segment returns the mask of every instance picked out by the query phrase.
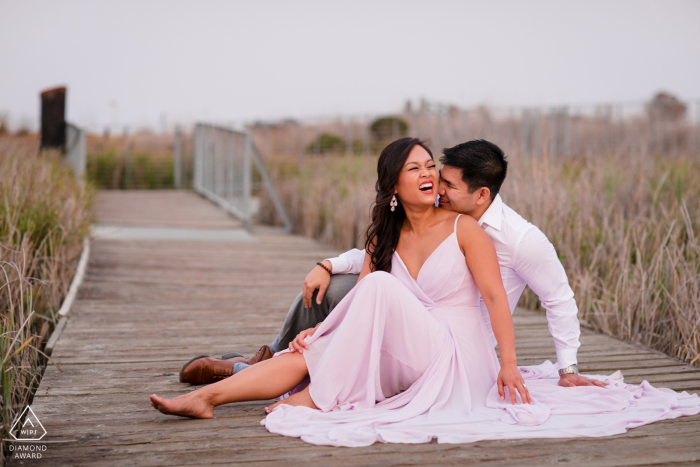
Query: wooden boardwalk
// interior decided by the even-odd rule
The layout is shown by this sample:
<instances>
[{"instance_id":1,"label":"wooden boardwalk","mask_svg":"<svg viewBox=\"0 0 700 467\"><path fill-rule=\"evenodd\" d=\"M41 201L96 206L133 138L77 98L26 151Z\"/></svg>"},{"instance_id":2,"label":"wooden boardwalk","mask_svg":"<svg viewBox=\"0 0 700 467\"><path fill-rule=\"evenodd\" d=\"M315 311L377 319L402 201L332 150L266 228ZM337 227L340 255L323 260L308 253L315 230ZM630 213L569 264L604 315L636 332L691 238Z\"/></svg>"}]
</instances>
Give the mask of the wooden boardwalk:
<instances>
[{"instance_id":1,"label":"wooden boardwalk","mask_svg":"<svg viewBox=\"0 0 700 467\"><path fill-rule=\"evenodd\" d=\"M257 232L250 239L244 235L238 240L180 240L95 238L86 277L52 357L59 366L48 366L32 406L47 431L42 460L14 461L13 465L179 465L230 464L280 466L336 465L340 466L389 465L533 465L556 464L609 466L624 465L697 465L700 461L700 416L653 424L611 438L493 441L462 445L403 445L377 444L364 448L313 447L301 441L268 433L260 424L266 402L234 404L217 408L213 420L188 420L163 416L151 408L147 398L152 392L171 397L194 389L178 382L178 372L184 361L197 354L219 355L234 350L248 355L273 339L306 274L315 262L338 252L302 237ZM119 225L237 231L241 226L202 198L186 192L102 193L96 210L100 222ZM700 391L700 371L657 352L584 330L579 357L583 372L609 373L621 368L628 382L638 383L645 379L676 390ZM520 309L515 313L517 348L520 364L533 364L556 357L543 315Z\"/></svg>"}]
</instances>

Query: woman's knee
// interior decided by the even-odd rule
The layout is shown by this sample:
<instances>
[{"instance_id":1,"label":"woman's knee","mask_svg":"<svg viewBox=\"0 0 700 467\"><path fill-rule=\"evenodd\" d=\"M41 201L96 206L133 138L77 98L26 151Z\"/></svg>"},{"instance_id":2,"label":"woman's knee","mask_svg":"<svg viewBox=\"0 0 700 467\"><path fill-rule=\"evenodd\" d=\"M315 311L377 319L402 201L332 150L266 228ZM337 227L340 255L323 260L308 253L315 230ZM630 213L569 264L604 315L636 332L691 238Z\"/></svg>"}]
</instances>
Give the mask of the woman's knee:
<instances>
[{"instance_id":1,"label":"woman's knee","mask_svg":"<svg viewBox=\"0 0 700 467\"><path fill-rule=\"evenodd\" d=\"M363 282L370 284L376 284L378 285L396 282L396 278L389 273L385 271L376 271L369 274L364 278Z\"/></svg>"},{"instance_id":2,"label":"woman's knee","mask_svg":"<svg viewBox=\"0 0 700 467\"><path fill-rule=\"evenodd\" d=\"M303 355L297 352L288 352L277 356L271 360L277 360L277 363L282 366L293 372L301 374L308 374L308 370L305 359Z\"/></svg>"}]
</instances>

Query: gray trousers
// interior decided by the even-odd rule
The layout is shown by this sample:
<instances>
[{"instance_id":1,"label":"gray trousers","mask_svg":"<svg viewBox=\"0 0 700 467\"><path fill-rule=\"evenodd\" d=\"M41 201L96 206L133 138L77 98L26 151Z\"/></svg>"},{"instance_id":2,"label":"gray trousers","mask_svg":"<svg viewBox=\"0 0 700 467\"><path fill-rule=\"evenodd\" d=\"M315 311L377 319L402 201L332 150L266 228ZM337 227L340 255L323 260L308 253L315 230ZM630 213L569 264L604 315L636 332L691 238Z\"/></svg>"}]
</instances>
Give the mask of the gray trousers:
<instances>
[{"instance_id":1,"label":"gray trousers","mask_svg":"<svg viewBox=\"0 0 700 467\"><path fill-rule=\"evenodd\" d=\"M320 304L316 303L318 290L313 293L311 308L304 308L302 293L297 296L290 308L279 334L269 347L274 353L288 348L290 342L302 331L314 327L325 319L336 306L356 284L360 275L352 274L332 274L329 286ZM234 373L240 371L249 365L237 362L234 366Z\"/></svg>"}]
</instances>

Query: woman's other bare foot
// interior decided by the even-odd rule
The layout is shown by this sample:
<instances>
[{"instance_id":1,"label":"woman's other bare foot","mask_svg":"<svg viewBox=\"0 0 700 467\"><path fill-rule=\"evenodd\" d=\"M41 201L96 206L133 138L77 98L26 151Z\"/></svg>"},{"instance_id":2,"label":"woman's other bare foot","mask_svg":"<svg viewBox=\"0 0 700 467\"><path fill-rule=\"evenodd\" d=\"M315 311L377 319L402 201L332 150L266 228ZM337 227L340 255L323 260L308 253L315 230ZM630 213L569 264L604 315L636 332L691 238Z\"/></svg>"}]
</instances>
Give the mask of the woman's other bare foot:
<instances>
[{"instance_id":1,"label":"woman's other bare foot","mask_svg":"<svg viewBox=\"0 0 700 467\"><path fill-rule=\"evenodd\" d=\"M177 397L173 399L165 399L154 394L150 396L151 405L163 414L176 415L195 419L212 418L213 416L214 405L204 400L196 390L191 393Z\"/></svg>"},{"instance_id":2,"label":"woman's other bare foot","mask_svg":"<svg viewBox=\"0 0 700 467\"><path fill-rule=\"evenodd\" d=\"M307 386L305 389L299 392L292 395L286 399L277 402L268 407L264 408L267 413L271 413L274 409L280 405L300 406L307 407L318 410L318 408L313 401L310 395L309 387Z\"/></svg>"}]
</instances>

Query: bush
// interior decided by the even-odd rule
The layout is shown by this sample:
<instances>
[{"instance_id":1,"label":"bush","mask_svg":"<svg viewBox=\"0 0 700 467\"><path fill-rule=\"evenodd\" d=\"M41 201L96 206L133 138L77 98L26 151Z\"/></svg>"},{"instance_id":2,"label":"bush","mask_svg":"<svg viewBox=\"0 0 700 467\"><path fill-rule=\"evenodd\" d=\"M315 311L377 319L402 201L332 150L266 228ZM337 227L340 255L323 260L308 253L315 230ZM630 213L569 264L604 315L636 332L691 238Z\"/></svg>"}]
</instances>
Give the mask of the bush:
<instances>
[{"instance_id":1,"label":"bush","mask_svg":"<svg viewBox=\"0 0 700 467\"><path fill-rule=\"evenodd\" d=\"M343 152L345 149L345 140L339 136L329 133L322 133L306 147L306 153L316 153L317 150L321 154Z\"/></svg>"},{"instance_id":2,"label":"bush","mask_svg":"<svg viewBox=\"0 0 700 467\"><path fill-rule=\"evenodd\" d=\"M104 152L88 155L87 164L87 178L99 188L106 189L161 189L174 188L174 171L172 154L156 155L146 152L139 152L132 154L128 160L114 149L110 149ZM183 160L183 175L182 179L185 184L192 180L191 170L191 163Z\"/></svg>"},{"instance_id":3,"label":"bush","mask_svg":"<svg viewBox=\"0 0 700 467\"><path fill-rule=\"evenodd\" d=\"M393 117L383 117L376 120L371 124L370 129L372 136L375 141L384 142L391 141L406 136L408 132L408 125L406 121L397 117Z\"/></svg>"}]
</instances>

